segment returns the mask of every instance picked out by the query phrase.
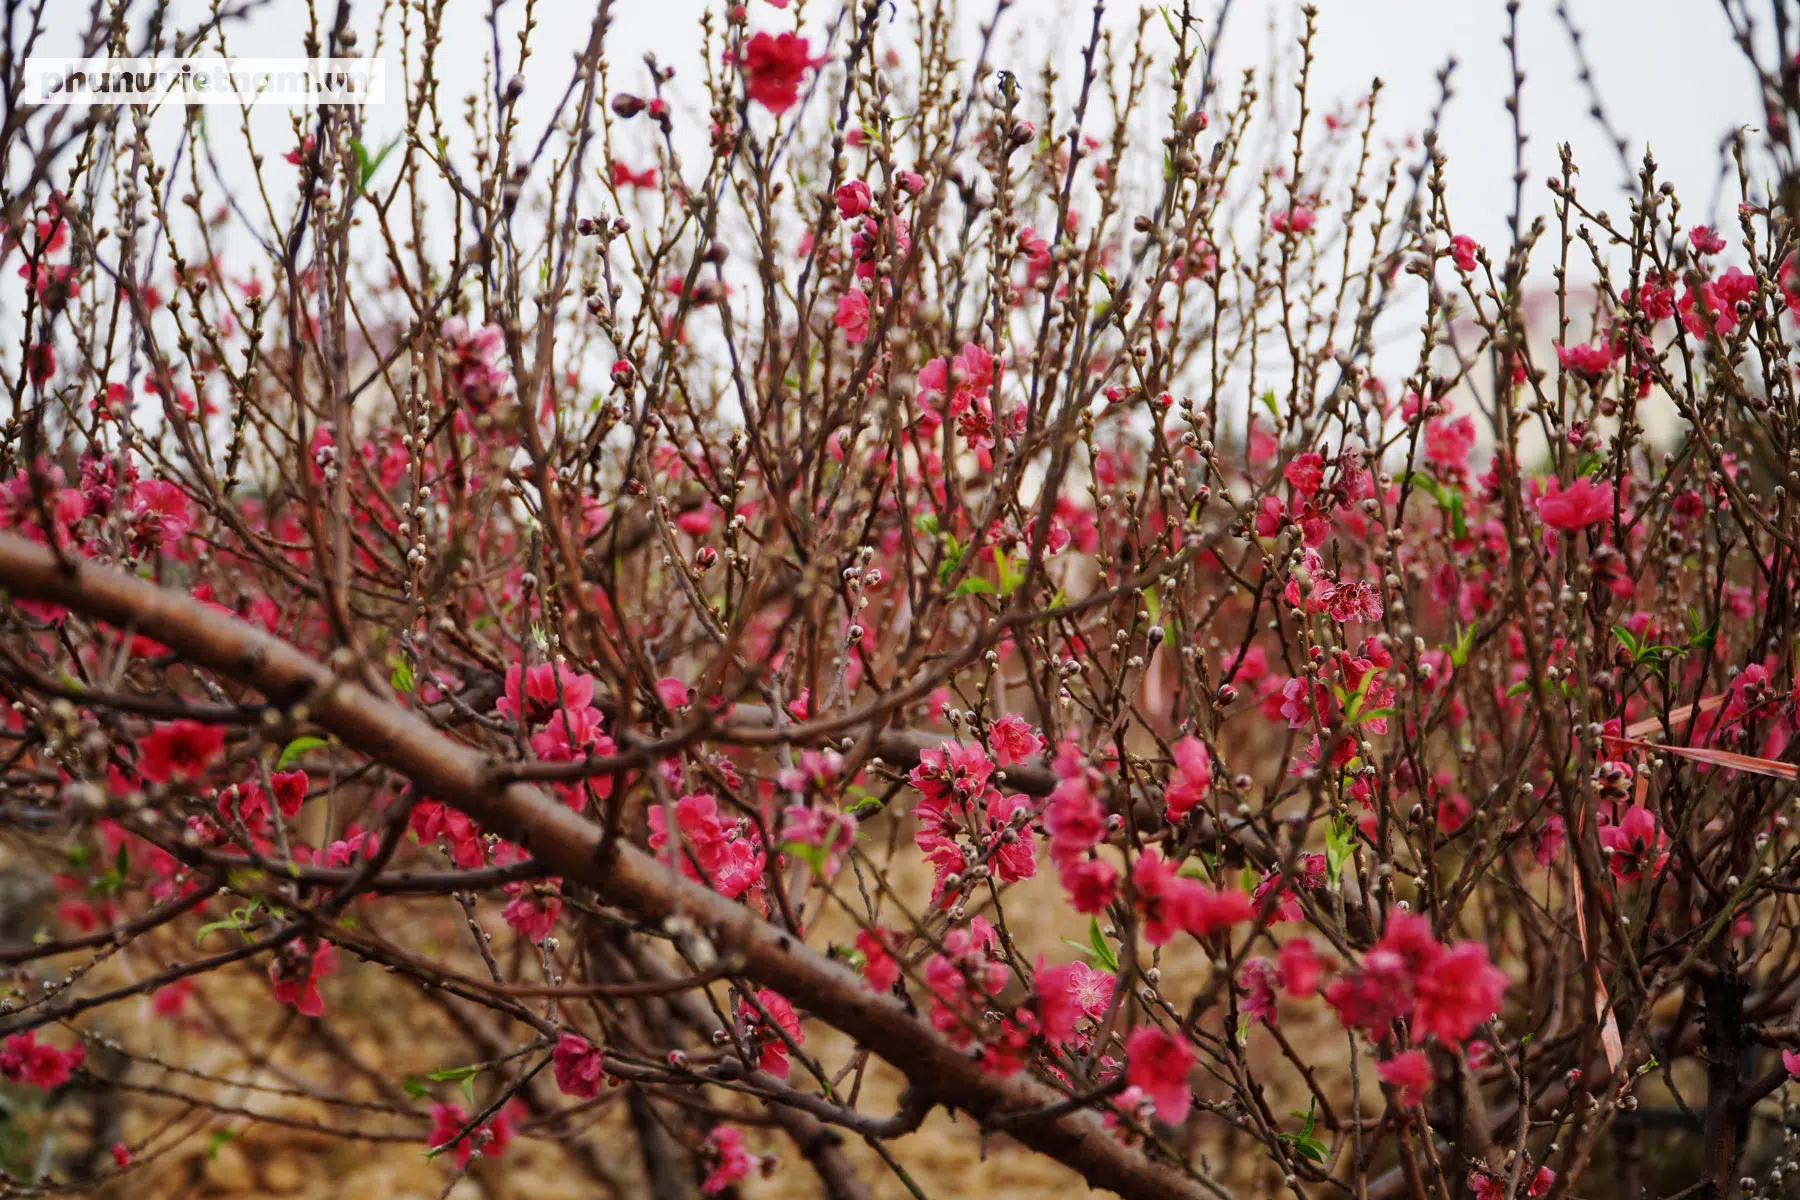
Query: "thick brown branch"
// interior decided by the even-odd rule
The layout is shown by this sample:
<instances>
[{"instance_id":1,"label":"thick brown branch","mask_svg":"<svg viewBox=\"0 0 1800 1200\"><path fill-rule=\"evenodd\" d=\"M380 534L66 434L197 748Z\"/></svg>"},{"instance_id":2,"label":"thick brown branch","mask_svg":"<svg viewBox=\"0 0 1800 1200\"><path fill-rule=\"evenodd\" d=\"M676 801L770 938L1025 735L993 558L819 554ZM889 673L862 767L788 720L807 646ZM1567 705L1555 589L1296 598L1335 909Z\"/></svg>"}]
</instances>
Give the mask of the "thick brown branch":
<instances>
[{"instance_id":1,"label":"thick brown branch","mask_svg":"<svg viewBox=\"0 0 1800 1200\"><path fill-rule=\"evenodd\" d=\"M995 1077L904 1009L894 997L875 993L857 975L803 945L741 905L685 879L631 844L616 841L607 862L598 858L603 831L535 788L516 783L499 790L488 785L494 765L477 751L450 741L412 713L382 700L273 637L190 599L118 571L83 563L68 571L48 549L11 535L0 535L0 585L16 596L56 603L157 639L185 660L257 689L277 703L306 702L312 720L355 750L410 778L420 795L455 806L490 830L525 846L543 864L643 919L686 917L706 932L722 956L740 959L745 975L780 992L817 1018L844 1032L901 1070L918 1093L936 1103L963 1109L982 1122L1053 1106L1063 1098L1034 1080ZM1133 1197L1171 1198L1229 1194L1113 1139L1092 1113L1071 1113L1018 1121L1008 1129L1016 1140L1068 1166L1093 1185Z\"/></svg>"}]
</instances>

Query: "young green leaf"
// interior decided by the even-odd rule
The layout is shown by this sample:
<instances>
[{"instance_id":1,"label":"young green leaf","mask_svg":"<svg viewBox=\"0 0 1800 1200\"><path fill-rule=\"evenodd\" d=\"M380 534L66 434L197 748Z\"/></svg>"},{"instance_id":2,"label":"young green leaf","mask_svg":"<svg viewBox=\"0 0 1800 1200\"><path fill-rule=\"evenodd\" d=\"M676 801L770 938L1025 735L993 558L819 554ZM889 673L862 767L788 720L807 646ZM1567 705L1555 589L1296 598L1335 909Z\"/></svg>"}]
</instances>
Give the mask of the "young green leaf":
<instances>
[{"instance_id":1,"label":"young green leaf","mask_svg":"<svg viewBox=\"0 0 1800 1200\"><path fill-rule=\"evenodd\" d=\"M282 749L277 762L277 770L286 770L296 761L308 751L327 746L328 740L322 737L307 735L294 738Z\"/></svg>"},{"instance_id":2,"label":"young green leaf","mask_svg":"<svg viewBox=\"0 0 1800 1200\"><path fill-rule=\"evenodd\" d=\"M1116 953L1107 942L1102 932L1097 918L1090 918L1089 943L1096 961L1108 971L1117 974L1119 965Z\"/></svg>"},{"instance_id":3,"label":"young green leaf","mask_svg":"<svg viewBox=\"0 0 1800 1200\"><path fill-rule=\"evenodd\" d=\"M1327 846L1326 853L1328 878L1332 884L1336 884L1353 851L1356 826L1355 818L1346 812L1335 816L1327 828Z\"/></svg>"},{"instance_id":4,"label":"young green leaf","mask_svg":"<svg viewBox=\"0 0 1800 1200\"><path fill-rule=\"evenodd\" d=\"M1468 626L1463 629L1449 655L1453 668L1460 669L1466 665L1471 652L1475 635L1475 626Z\"/></svg>"}]
</instances>

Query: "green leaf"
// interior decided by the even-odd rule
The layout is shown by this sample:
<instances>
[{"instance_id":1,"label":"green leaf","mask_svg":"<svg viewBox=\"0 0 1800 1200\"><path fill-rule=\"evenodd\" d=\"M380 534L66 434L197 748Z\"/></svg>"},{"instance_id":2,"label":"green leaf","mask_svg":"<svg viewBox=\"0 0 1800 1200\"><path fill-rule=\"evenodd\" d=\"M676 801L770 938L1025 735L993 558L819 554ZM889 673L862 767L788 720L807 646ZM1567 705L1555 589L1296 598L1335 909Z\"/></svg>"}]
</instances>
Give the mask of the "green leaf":
<instances>
[{"instance_id":1,"label":"green leaf","mask_svg":"<svg viewBox=\"0 0 1800 1200\"><path fill-rule=\"evenodd\" d=\"M1334 886L1338 881L1343 868L1353 854L1356 819L1347 812L1335 816L1327 828L1327 867L1329 880Z\"/></svg>"},{"instance_id":2,"label":"green leaf","mask_svg":"<svg viewBox=\"0 0 1800 1200\"><path fill-rule=\"evenodd\" d=\"M430 1089L424 1081L415 1076L408 1076L400 1082L402 1088L409 1098L416 1100L424 1098L430 1094Z\"/></svg>"},{"instance_id":3,"label":"green leaf","mask_svg":"<svg viewBox=\"0 0 1800 1200\"><path fill-rule=\"evenodd\" d=\"M1522 680L1507 689L1504 695L1509 698L1527 693L1529 690L1529 680Z\"/></svg>"},{"instance_id":4,"label":"green leaf","mask_svg":"<svg viewBox=\"0 0 1800 1200\"><path fill-rule=\"evenodd\" d=\"M1635 662L1640 654L1638 641L1628 628L1622 625L1614 625L1611 630L1616 639L1623 645L1631 659Z\"/></svg>"},{"instance_id":5,"label":"green leaf","mask_svg":"<svg viewBox=\"0 0 1800 1200\"><path fill-rule=\"evenodd\" d=\"M451 1082L467 1080L480 1072L481 1068L477 1064L457 1067L444 1068L428 1073L426 1078L435 1082Z\"/></svg>"},{"instance_id":6,"label":"green leaf","mask_svg":"<svg viewBox=\"0 0 1800 1200\"><path fill-rule=\"evenodd\" d=\"M841 807L842 811L854 817L865 818L879 812L885 806L880 797L870 794L866 789L852 785L844 793L845 802Z\"/></svg>"},{"instance_id":7,"label":"green leaf","mask_svg":"<svg viewBox=\"0 0 1800 1200\"><path fill-rule=\"evenodd\" d=\"M1431 476L1423 472L1414 471L1401 473L1396 482L1418 488L1431 496L1441 508L1447 507L1448 503L1443 487Z\"/></svg>"},{"instance_id":8,"label":"green leaf","mask_svg":"<svg viewBox=\"0 0 1800 1200\"><path fill-rule=\"evenodd\" d=\"M981 577L971 576L960 583L954 590L952 594L956 596L975 594L995 594L999 591L993 583Z\"/></svg>"},{"instance_id":9,"label":"green leaf","mask_svg":"<svg viewBox=\"0 0 1800 1200\"><path fill-rule=\"evenodd\" d=\"M390 681L395 690L403 694L409 694L413 689L415 682L414 675L409 663L403 656L395 660L392 670Z\"/></svg>"},{"instance_id":10,"label":"green leaf","mask_svg":"<svg viewBox=\"0 0 1800 1200\"><path fill-rule=\"evenodd\" d=\"M815 876L823 876L828 853L824 847L802 842L795 841L784 843L781 847L782 853L790 855L808 864Z\"/></svg>"},{"instance_id":11,"label":"green leaf","mask_svg":"<svg viewBox=\"0 0 1800 1200\"><path fill-rule=\"evenodd\" d=\"M1471 652L1475 634L1475 626L1468 626L1463 629L1456 643L1450 650L1449 658L1454 669L1461 669L1466 665Z\"/></svg>"},{"instance_id":12,"label":"green leaf","mask_svg":"<svg viewBox=\"0 0 1800 1200\"><path fill-rule=\"evenodd\" d=\"M209 1160L216 1159L218 1152L223 1145L238 1136L236 1131L231 1129L222 1129L214 1132L209 1139L207 1149L207 1156Z\"/></svg>"},{"instance_id":13,"label":"green leaf","mask_svg":"<svg viewBox=\"0 0 1800 1200\"><path fill-rule=\"evenodd\" d=\"M960 564L964 551L962 545L954 535L944 534L945 556L939 571L939 583L948 584L950 577Z\"/></svg>"},{"instance_id":14,"label":"green leaf","mask_svg":"<svg viewBox=\"0 0 1800 1200\"><path fill-rule=\"evenodd\" d=\"M1345 714L1344 719L1346 724L1352 727L1372 718L1364 715L1361 710L1369 689L1377 673L1373 668L1364 673L1354 694L1344 701Z\"/></svg>"},{"instance_id":15,"label":"green leaf","mask_svg":"<svg viewBox=\"0 0 1800 1200\"><path fill-rule=\"evenodd\" d=\"M1260 396L1260 401L1270 412L1278 423L1281 416L1275 391L1269 388Z\"/></svg>"},{"instance_id":16,"label":"green leaf","mask_svg":"<svg viewBox=\"0 0 1800 1200\"><path fill-rule=\"evenodd\" d=\"M1150 624L1159 626L1162 622L1160 600L1156 588L1152 587L1145 590L1143 594L1145 607L1149 615Z\"/></svg>"},{"instance_id":17,"label":"green leaf","mask_svg":"<svg viewBox=\"0 0 1800 1200\"><path fill-rule=\"evenodd\" d=\"M1109 971L1117 975L1119 968L1119 963L1116 953L1104 938L1097 917L1090 917L1089 942L1095 961Z\"/></svg>"},{"instance_id":18,"label":"green leaf","mask_svg":"<svg viewBox=\"0 0 1800 1200\"><path fill-rule=\"evenodd\" d=\"M1303 1126L1299 1134L1278 1133L1279 1139L1290 1144L1297 1154L1314 1162L1324 1163L1328 1156L1328 1147L1314 1136L1316 1098L1309 1103L1309 1108L1305 1114L1301 1114L1298 1110L1294 1110L1291 1115L1304 1118Z\"/></svg>"},{"instance_id":19,"label":"green leaf","mask_svg":"<svg viewBox=\"0 0 1800 1200\"><path fill-rule=\"evenodd\" d=\"M356 139L351 139L352 149L358 165L357 188L358 193L365 191L385 159L401 141L403 137L397 136L371 158L364 146Z\"/></svg>"},{"instance_id":20,"label":"green leaf","mask_svg":"<svg viewBox=\"0 0 1800 1200\"><path fill-rule=\"evenodd\" d=\"M361 194L363 183L370 171L370 157L367 150L359 140L353 137L350 142L352 152L357 164L357 170L354 178L356 194Z\"/></svg>"},{"instance_id":21,"label":"green leaf","mask_svg":"<svg viewBox=\"0 0 1800 1200\"><path fill-rule=\"evenodd\" d=\"M232 919L226 919L205 924L196 932L195 945L197 949L211 933L227 929L239 929L239 923Z\"/></svg>"},{"instance_id":22,"label":"green leaf","mask_svg":"<svg viewBox=\"0 0 1800 1200\"><path fill-rule=\"evenodd\" d=\"M239 932L247 942L251 940L249 928L256 914L262 907L262 900L256 900L245 906L232 910L228 918L203 925L196 933L195 945L197 949L208 935L221 930L233 930Z\"/></svg>"},{"instance_id":23,"label":"green leaf","mask_svg":"<svg viewBox=\"0 0 1800 1200\"><path fill-rule=\"evenodd\" d=\"M1293 1137L1289 1139L1292 1144L1296 1153L1316 1163L1324 1163L1328 1156L1328 1148L1318 1139L1310 1137Z\"/></svg>"},{"instance_id":24,"label":"green leaf","mask_svg":"<svg viewBox=\"0 0 1800 1200\"><path fill-rule=\"evenodd\" d=\"M1023 573L1015 569L1010 556L997 548L995 558L999 583L999 593L1004 596L1011 596L1024 581Z\"/></svg>"},{"instance_id":25,"label":"green leaf","mask_svg":"<svg viewBox=\"0 0 1800 1200\"><path fill-rule=\"evenodd\" d=\"M311 750L324 747L329 744L328 739L310 735L294 738L282 749L277 762L277 770L285 770L303 755Z\"/></svg>"},{"instance_id":26,"label":"green leaf","mask_svg":"<svg viewBox=\"0 0 1800 1200\"><path fill-rule=\"evenodd\" d=\"M1715 617L1710 623L1702 626L1700 613L1690 605L1688 611L1690 626L1688 648L1710 654L1717 638L1720 626L1719 618Z\"/></svg>"}]
</instances>

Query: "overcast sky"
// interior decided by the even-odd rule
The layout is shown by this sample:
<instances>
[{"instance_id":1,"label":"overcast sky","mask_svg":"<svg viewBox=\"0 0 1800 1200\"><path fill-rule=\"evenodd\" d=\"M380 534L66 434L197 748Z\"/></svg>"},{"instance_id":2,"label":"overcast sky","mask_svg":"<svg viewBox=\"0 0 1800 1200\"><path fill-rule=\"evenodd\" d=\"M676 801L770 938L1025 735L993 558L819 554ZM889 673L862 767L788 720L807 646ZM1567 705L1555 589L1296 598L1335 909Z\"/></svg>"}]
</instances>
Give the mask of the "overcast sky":
<instances>
[{"instance_id":1,"label":"overcast sky","mask_svg":"<svg viewBox=\"0 0 1800 1200\"><path fill-rule=\"evenodd\" d=\"M1424 127L1437 93L1436 71L1450 57L1456 58L1455 95L1444 122L1442 145L1450 156L1450 197L1457 226L1487 243L1502 240L1511 203L1511 124L1504 106L1509 71L1501 39L1506 27L1505 0L1321 0L1313 92L1318 109L1354 100L1377 75L1384 81L1382 128L1393 138ZM1736 124L1758 116L1756 92L1717 7L1701 0L1565 0L1579 29L1610 117L1638 159L1649 144L1697 219L1717 195L1720 139ZM1547 211L1542 182L1556 167L1556 143L1568 140L1582 165L1584 192L1606 191L1603 202L1616 204L1622 173L1617 156L1592 118L1567 34L1555 15L1556 0L1525 0L1520 11L1520 54L1527 72L1523 110L1530 141L1529 210ZM615 0L609 54L620 87L641 80L644 52L694 72L698 18L718 0ZM1004 57L1023 66L1052 50L1074 71L1091 17L1091 1L1016 0L1003 25ZM538 54L525 72L528 106L540 123L569 72L570 55L585 42L594 0L537 0ZM1229 88L1242 68L1267 64L1272 46L1292 46L1300 5L1283 0L1236 0L1224 31L1221 78ZM440 75L452 100L476 87L490 44L486 0L450 0L451 30ZM301 0L267 0L250 20L232 28L232 49L244 57L294 54L307 18ZM794 10L779 11L764 0L747 0L754 27L790 28ZM355 23L367 48L382 6L371 0L352 0ZM65 49L86 5L53 5ZM966 44L991 10L992 0L964 0ZM398 133L402 110L394 104L367 114L374 130ZM1135 25L1137 6L1113 3L1107 19L1121 33ZM190 21L204 12L204 0L175 0L174 13ZM836 11L830 0L810 0L809 27ZM285 114L263 109L257 123L267 131L285 128ZM1161 21L1152 20L1151 35L1158 49L1169 43ZM523 12L522 0L511 0L503 11L511 25ZM912 0L893 0L899 14Z\"/></svg>"}]
</instances>

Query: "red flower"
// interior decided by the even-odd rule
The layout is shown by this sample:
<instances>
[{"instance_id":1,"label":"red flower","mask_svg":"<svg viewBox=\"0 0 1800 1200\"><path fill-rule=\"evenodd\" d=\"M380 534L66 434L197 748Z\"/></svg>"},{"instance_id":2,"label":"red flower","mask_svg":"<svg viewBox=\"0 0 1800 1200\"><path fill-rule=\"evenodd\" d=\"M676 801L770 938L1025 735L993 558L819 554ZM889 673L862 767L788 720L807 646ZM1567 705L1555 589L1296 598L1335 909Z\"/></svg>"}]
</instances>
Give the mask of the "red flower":
<instances>
[{"instance_id":1,"label":"red flower","mask_svg":"<svg viewBox=\"0 0 1800 1200\"><path fill-rule=\"evenodd\" d=\"M1311 996L1316 990L1323 969L1310 941L1304 938L1296 938L1283 945L1277 960L1277 972L1283 990L1296 997Z\"/></svg>"},{"instance_id":2,"label":"red flower","mask_svg":"<svg viewBox=\"0 0 1800 1200\"><path fill-rule=\"evenodd\" d=\"M1474 239L1467 235L1456 235L1450 241L1450 251L1455 264L1460 271L1473 273L1477 264L1476 255L1478 247Z\"/></svg>"},{"instance_id":3,"label":"red flower","mask_svg":"<svg viewBox=\"0 0 1800 1200\"><path fill-rule=\"evenodd\" d=\"M1420 1104L1433 1081L1433 1073L1429 1060L1423 1051L1411 1050L1377 1064L1377 1072L1382 1081L1396 1089L1400 1106L1411 1107Z\"/></svg>"},{"instance_id":4,"label":"red flower","mask_svg":"<svg viewBox=\"0 0 1800 1200\"><path fill-rule=\"evenodd\" d=\"M1005 767L1028 762L1042 751L1044 744L1042 736L1020 716L1014 714L1003 717L992 724L989 730L989 742L993 759L998 766Z\"/></svg>"},{"instance_id":5,"label":"red flower","mask_svg":"<svg viewBox=\"0 0 1800 1200\"><path fill-rule=\"evenodd\" d=\"M1309 452L1298 456L1283 468L1283 477L1300 495L1309 497L1318 491L1324 480L1324 460L1322 455L1316 452Z\"/></svg>"},{"instance_id":6,"label":"red flower","mask_svg":"<svg viewBox=\"0 0 1800 1200\"><path fill-rule=\"evenodd\" d=\"M835 201L841 217L846 220L863 214L872 207L873 199L871 190L865 182L859 180L844 184L838 188L835 194Z\"/></svg>"},{"instance_id":7,"label":"red flower","mask_svg":"<svg viewBox=\"0 0 1800 1200\"><path fill-rule=\"evenodd\" d=\"M1621 882L1632 882L1641 878L1647 869L1652 876L1660 872L1667 860L1667 835L1660 830L1654 814L1642 806L1634 805L1628 808L1619 822L1602 828L1598 834L1603 847L1608 851L1608 864L1613 875Z\"/></svg>"},{"instance_id":8,"label":"red flower","mask_svg":"<svg viewBox=\"0 0 1800 1200\"><path fill-rule=\"evenodd\" d=\"M1150 946L1160 946L1172 940L1180 927L1177 899L1188 886L1198 886L1194 881L1180 879L1177 874L1178 864L1164 858L1160 851L1153 847L1141 854L1132 866L1132 884L1136 894L1136 909L1144 919L1143 937Z\"/></svg>"},{"instance_id":9,"label":"red flower","mask_svg":"<svg viewBox=\"0 0 1800 1200\"><path fill-rule=\"evenodd\" d=\"M811 59L807 40L789 31L776 36L761 31L747 42L735 61L741 66L748 96L778 116L797 102L801 82L806 71L822 64L826 59Z\"/></svg>"},{"instance_id":10,"label":"red flower","mask_svg":"<svg viewBox=\"0 0 1800 1200\"><path fill-rule=\"evenodd\" d=\"M317 986L320 979L335 972L337 966L335 948L330 942L321 942L309 951L305 946L291 944L276 955L269 966L273 997L277 1003L292 1005L299 1014L315 1017L323 1015L324 1005Z\"/></svg>"},{"instance_id":11,"label":"red flower","mask_svg":"<svg viewBox=\"0 0 1800 1200\"><path fill-rule=\"evenodd\" d=\"M1075 861L1063 866L1059 873L1060 882L1069 896L1071 906L1080 914L1093 915L1100 913L1111 903L1116 893L1118 873L1112 864L1102 859L1094 858Z\"/></svg>"},{"instance_id":12,"label":"red flower","mask_svg":"<svg viewBox=\"0 0 1800 1200\"><path fill-rule=\"evenodd\" d=\"M1268 1026L1277 1023L1277 1009L1275 991L1275 968L1267 959L1258 957L1245 961L1239 969L1236 988L1244 997L1242 1011L1249 1018Z\"/></svg>"},{"instance_id":13,"label":"red flower","mask_svg":"<svg viewBox=\"0 0 1800 1200\"><path fill-rule=\"evenodd\" d=\"M191 529L192 522L186 497L175 485L159 480L142 480L135 485L129 508L140 535L151 545L179 539Z\"/></svg>"},{"instance_id":14,"label":"red flower","mask_svg":"<svg viewBox=\"0 0 1800 1200\"><path fill-rule=\"evenodd\" d=\"M840 298L833 319L836 326L844 332L846 341L851 344L861 343L868 336L869 304L867 296L859 290L851 289Z\"/></svg>"},{"instance_id":15,"label":"red flower","mask_svg":"<svg viewBox=\"0 0 1800 1200\"><path fill-rule=\"evenodd\" d=\"M559 664L542 663L523 670L515 663L506 670L503 695L495 703L496 713L510 721L524 719L527 724L534 725L549 721L560 711L585 709L591 706L595 685L594 678Z\"/></svg>"},{"instance_id":16,"label":"red flower","mask_svg":"<svg viewBox=\"0 0 1800 1200\"><path fill-rule=\"evenodd\" d=\"M1560 366L1569 372L1582 376L1592 382L1610 370L1614 360L1614 353L1611 344L1566 347L1558 343L1555 348Z\"/></svg>"},{"instance_id":17,"label":"red flower","mask_svg":"<svg viewBox=\"0 0 1800 1200\"><path fill-rule=\"evenodd\" d=\"M1200 803L1211 783L1211 769L1210 760L1204 744L1191 735L1177 741L1171 748L1175 766L1164 792L1166 815L1171 822L1179 821Z\"/></svg>"},{"instance_id":18,"label":"red flower","mask_svg":"<svg viewBox=\"0 0 1800 1200\"><path fill-rule=\"evenodd\" d=\"M1553 479L1535 505L1539 516L1547 526L1567 532L1573 532L1601 522L1611 515L1614 499L1612 484L1596 484L1582 476L1564 488Z\"/></svg>"},{"instance_id":19,"label":"red flower","mask_svg":"<svg viewBox=\"0 0 1800 1200\"><path fill-rule=\"evenodd\" d=\"M433 1153L454 1149L458 1169L466 1167L478 1144L483 1157L500 1157L512 1138L509 1114L504 1110L496 1114L487 1124L459 1137L459 1133L468 1122L468 1115L457 1105L439 1103L433 1105L431 1113L433 1125L427 1142Z\"/></svg>"},{"instance_id":20,"label":"red flower","mask_svg":"<svg viewBox=\"0 0 1800 1200\"><path fill-rule=\"evenodd\" d=\"M1703 255L1717 254L1724 250L1727 244L1724 238L1706 225L1698 225L1689 230L1689 242L1696 254Z\"/></svg>"},{"instance_id":21,"label":"red flower","mask_svg":"<svg viewBox=\"0 0 1800 1200\"><path fill-rule=\"evenodd\" d=\"M150 996L149 1003L152 1014L160 1018L177 1018L183 1013L188 999L193 991L193 983L187 979L181 979L159 989Z\"/></svg>"},{"instance_id":22,"label":"red flower","mask_svg":"<svg viewBox=\"0 0 1800 1200\"><path fill-rule=\"evenodd\" d=\"M519 894L504 906L501 915L517 935L535 944L542 944L553 928L562 908L562 900L555 895Z\"/></svg>"},{"instance_id":23,"label":"red flower","mask_svg":"<svg viewBox=\"0 0 1800 1200\"><path fill-rule=\"evenodd\" d=\"M1055 770L1059 783L1048 799L1044 812L1044 826L1051 839L1050 850L1052 860L1065 870L1065 885L1068 886L1066 870L1104 837L1106 812L1091 786L1077 754L1066 745L1056 756Z\"/></svg>"},{"instance_id":24,"label":"red flower","mask_svg":"<svg viewBox=\"0 0 1800 1200\"><path fill-rule=\"evenodd\" d=\"M1411 1013L1416 978L1443 953L1443 947L1432 937L1429 922L1413 914L1394 914L1382 939L1364 956L1359 970L1332 983L1325 991L1325 998L1337 1011L1346 1028L1362 1028L1378 1039L1385 1037L1392 1022Z\"/></svg>"},{"instance_id":25,"label":"red flower","mask_svg":"<svg viewBox=\"0 0 1800 1200\"><path fill-rule=\"evenodd\" d=\"M1084 1013L1076 992L1077 979L1074 963L1046 967L1040 957L1037 966L1035 985L1039 1018L1045 1035L1053 1043L1066 1043L1074 1036L1075 1026Z\"/></svg>"},{"instance_id":26,"label":"red flower","mask_svg":"<svg viewBox=\"0 0 1800 1200\"><path fill-rule=\"evenodd\" d=\"M655 167L647 167L640 171L635 172L626 165L615 160L610 165L611 181L615 189L627 187L638 188L655 188L657 184L657 171Z\"/></svg>"},{"instance_id":27,"label":"red flower","mask_svg":"<svg viewBox=\"0 0 1800 1200\"><path fill-rule=\"evenodd\" d=\"M41 386L54 377L57 367L54 347L47 343L31 345L27 353L27 364L31 381L35 385Z\"/></svg>"},{"instance_id":28,"label":"red flower","mask_svg":"<svg viewBox=\"0 0 1800 1200\"><path fill-rule=\"evenodd\" d=\"M1255 905L1249 896L1237 888L1216 889L1197 882L1183 880L1191 886L1176 893L1175 905L1182 928L1197 937L1204 937L1225 931L1234 925L1249 921L1255 916Z\"/></svg>"},{"instance_id":29,"label":"red flower","mask_svg":"<svg viewBox=\"0 0 1800 1200\"><path fill-rule=\"evenodd\" d=\"M298 769L275 773L271 778L274 796L278 808L284 818L292 819L298 815L307 797L309 778L305 771Z\"/></svg>"},{"instance_id":30,"label":"red flower","mask_svg":"<svg viewBox=\"0 0 1800 1200\"><path fill-rule=\"evenodd\" d=\"M222 754L225 738L224 728L187 720L179 720L158 725L139 743L140 755L136 770L146 779L155 782L189 782L198 778Z\"/></svg>"},{"instance_id":31,"label":"red flower","mask_svg":"<svg viewBox=\"0 0 1800 1200\"><path fill-rule=\"evenodd\" d=\"M761 989L756 996L781 1031L786 1033L787 1039L773 1029L760 1033L761 1051L759 1066L771 1074L785 1079L788 1074L790 1049L787 1038L798 1044L803 1044L806 1038L792 1006L786 999L770 989ZM758 1030L767 1024L762 1014L752 1007L746 1006L746 1021L752 1030Z\"/></svg>"},{"instance_id":32,"label":"red flower","mask_svg":"<svg viewBox=\"0 0 1800 1200\"><path fill-rule=\"evenodd\" d=\"M1414 1019L1415 1027L1448 1043L1460 1042L1497 1011L1508 983L1505 973L1490 963L1484 945L1471 941L1461 943L1437 959L1417 980Z\"/></svg>"},{"instance_id":33,"label":"red flower","mask_svg":"<svg viewBox=\"0 0 1800 1200\"><path fill-rule=\"evenodd\" d=\"M605 1072L602 1053L584 1038L574 1034L563 1034L559 1039L552 1055L553 1072L558 1088L566 1094L583 1099L592 1099L598 1095Z\"/></svg>"},{"instance_id":34,"label":"red flower","mask_svg":"<svg viewBox=\"0 0 1800 1200\"><path fill-rule=\"evenodd\" d=\"M1134 1031L1126 1042L1126 1077L1129 1084L1138 1088L1153 1102L1158 1118L1167 1124L1179 1124L1186 1119L1192 1105L1192 1093L1187 1080L1195 1059L1188 1044L1152 1026L1143 1026Z\"/></svg>"},{"instance_id":35,"label":"red flower","mask_svg":"<svg viewBox=\"0 0 1800 1200\"><path fill-rule=\"evenodd\" d=\"M85 1062L85 1047L78 1043L65 1052L49 1044L37 1044L34 1032L29 1031L8 1037L0 1047L0 1076L15 1084L21 1083L47 1092L68 1081L72 1070Z\"/></svg>"},{"instance_id":36,"label":"red flower","mask_svg":"<svg viewBox=\"0 0 1800 1200\"><path fill-rule=\"evenodd\" d=\"M1301 206L1293 206L1288 211L1272 213L1269 219L1271 231L1282 234L1293 233L1297 235L1304 235L1312 229L1316 222L1316 214L1312 209Z\"/></svg>"},{"instance_id":37,"label":"red flower","mask_svg":"<svg viewBox=\"0 0 1800 1200\"><path fill-rule=\"evenodd\" d=\"M742 1133L734 1127L722 1125L714 1128L706 1139L704 1153L714 1161L713 1169L702 1184L702 1192L709 1195L720 1193L751 1175L757 1166L757 1159L742 1147Z\"/></svg>"},{"instance_id":38,"label":"red flower","mask_svg":"<svg viewBox=\"0 0 1800 1200\"><path fill-rule=\"evenodd\" d=\"M871 987L880 992L889 992L900 977L900 967L890 951L889 934L881 930L860 930L857 934L854 943L856 949L864 955L863 975Z\"/></svg>"},{"instance_id":39,"label":"red flower","mask_svg":"<svg viewBox=\"0 0 1800 1200\"><path fill-rule=\"evenodd\" d=\"M1424 433L1426 459L1436 465L1459 470L1465 469L1476 439L1476 432L1473 420L1468 415L1454 418L1444 417L1434 418L1427 423Z\"/></svg>"}]
</instances>

